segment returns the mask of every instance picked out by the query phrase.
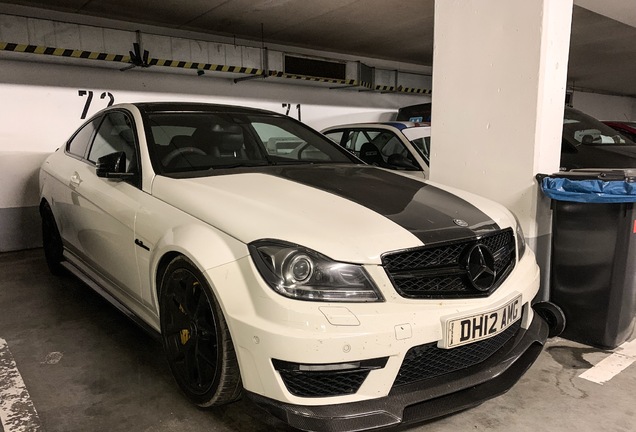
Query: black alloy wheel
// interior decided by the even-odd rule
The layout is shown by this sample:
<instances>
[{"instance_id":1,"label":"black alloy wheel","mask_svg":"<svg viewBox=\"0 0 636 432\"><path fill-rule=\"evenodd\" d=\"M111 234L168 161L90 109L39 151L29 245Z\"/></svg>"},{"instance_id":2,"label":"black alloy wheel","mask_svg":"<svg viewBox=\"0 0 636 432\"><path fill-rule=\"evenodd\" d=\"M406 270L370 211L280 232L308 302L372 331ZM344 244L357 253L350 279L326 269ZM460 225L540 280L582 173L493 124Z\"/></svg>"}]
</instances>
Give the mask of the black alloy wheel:
<instances>
[{"instance_id":1,"label":"black alloy wheel","mask_svg":"<svg viewBox=\"0 0 636 432\"><path fill-rule=\"evenodd\" d=\"M217 300L200 271L186 257L180 256L173 259L167 268L161 283L160 297L160 320L163 345L170 368L177 383L187 397L200 407L207 407L221 405L237 400L242 389L238 364L228 327Z\"/></svg>"},{"instance_id":2,"label":"black alloy wheel","mask_svg":"<svg viewBox=\"0 0 636 432\"><path fill-rule=\"evenodd\" d=\"M40 212L42 223L42 234L43 246L46 262L49 269L52 274L59 276L63 274L65 270L61 263L64 260L63 255L63 245L61 237L51 209L48 203L44 201L40 207Z\"/></svg>"}]
</instances>

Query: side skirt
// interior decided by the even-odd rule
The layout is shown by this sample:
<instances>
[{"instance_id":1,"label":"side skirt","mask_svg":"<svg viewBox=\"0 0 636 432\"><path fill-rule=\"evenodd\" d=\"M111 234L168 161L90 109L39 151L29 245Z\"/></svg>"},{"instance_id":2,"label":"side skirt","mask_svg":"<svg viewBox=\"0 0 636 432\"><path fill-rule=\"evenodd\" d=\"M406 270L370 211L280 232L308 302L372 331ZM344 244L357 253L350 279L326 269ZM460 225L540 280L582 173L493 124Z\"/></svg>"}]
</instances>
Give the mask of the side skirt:
<instances>
[{"instance_id":1,"label":"side skirt","mask_svg":"<svg viewBox=\"0 0 636 432\"><path fill-rule=\"evenodd\" d=\"M65 248L64 253L65 260L60 264L72 274L82 281L145 331L156 340L160 341L160 333L154 328L136 314L127 306L110 293L116 289L112 285L87 266Z\"/></svg>"}]
</instances>

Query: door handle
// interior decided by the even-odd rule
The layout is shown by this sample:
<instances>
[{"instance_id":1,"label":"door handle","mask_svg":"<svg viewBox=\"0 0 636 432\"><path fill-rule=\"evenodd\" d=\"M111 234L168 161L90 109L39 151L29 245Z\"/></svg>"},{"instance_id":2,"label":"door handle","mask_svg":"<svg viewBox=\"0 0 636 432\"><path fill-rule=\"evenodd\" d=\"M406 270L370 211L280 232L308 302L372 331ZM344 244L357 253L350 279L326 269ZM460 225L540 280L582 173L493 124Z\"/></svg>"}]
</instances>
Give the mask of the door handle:
<instances>
[{"instance_id":1,"label":"door handle","mask_svg":"<svg viewBox=\"0 0 636 432\"><path fill-rule=\"evenodd\" d=\"M71 176L70 181L71 186L76 187L77 187L80 185L81 181L79 174L76 172Z\"/></svg>"}]
</instances>

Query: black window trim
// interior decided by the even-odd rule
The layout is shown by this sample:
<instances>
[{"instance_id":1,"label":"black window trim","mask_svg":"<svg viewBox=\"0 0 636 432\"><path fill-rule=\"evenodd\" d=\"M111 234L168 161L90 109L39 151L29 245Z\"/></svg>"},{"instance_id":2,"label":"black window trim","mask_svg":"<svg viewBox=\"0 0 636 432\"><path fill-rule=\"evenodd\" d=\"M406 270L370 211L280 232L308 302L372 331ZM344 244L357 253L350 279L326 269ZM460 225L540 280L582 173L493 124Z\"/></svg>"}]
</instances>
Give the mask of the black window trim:
<instances>
[{"instance_id":1,"label":"black window trim","mask_svg":"<svg viewBox=\"0 0 636 432\"><path fill-rule=\"evenodd\" d=\"M98 113L82 124L72 135L66 142L64 146L64 150L65 154L73 158L81 161L88 162L88 156L89 150L92 146L97 131L101 125L103 118L103 113ZM81 156L71 152L69 150L71 143L80 132L92 122L99 118L100 116L101 118L94 129L92 133L84 150L84 154Z\"/></svg>"}]
</instances>

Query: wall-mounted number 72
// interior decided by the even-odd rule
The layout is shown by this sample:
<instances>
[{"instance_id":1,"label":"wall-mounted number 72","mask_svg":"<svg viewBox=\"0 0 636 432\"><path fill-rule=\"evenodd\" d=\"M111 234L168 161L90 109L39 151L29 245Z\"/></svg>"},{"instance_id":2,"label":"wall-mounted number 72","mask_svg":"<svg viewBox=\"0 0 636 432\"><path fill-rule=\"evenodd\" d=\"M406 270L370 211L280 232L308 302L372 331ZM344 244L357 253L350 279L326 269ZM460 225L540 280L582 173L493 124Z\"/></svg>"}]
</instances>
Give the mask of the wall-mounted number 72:
<instances>
[{"instance_id":1,"label":"wall-mounted number 72","mask_svg":"<svg viewBox=\"0 0 636 432\"><path fill-rule=\"evenodd\" d=\"M81 115L81 119L85 119L93 98L93 91L82 90L78 90L78 96L82 97L87 95L87 98ZM114 96L109 92L102 92L99 99L105 99L107 96L109 99L107 106L108 108L114 104Z\"/></svg>"}]
</instances>

